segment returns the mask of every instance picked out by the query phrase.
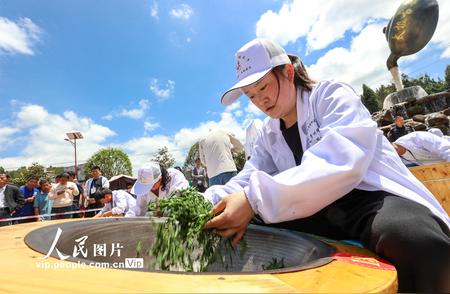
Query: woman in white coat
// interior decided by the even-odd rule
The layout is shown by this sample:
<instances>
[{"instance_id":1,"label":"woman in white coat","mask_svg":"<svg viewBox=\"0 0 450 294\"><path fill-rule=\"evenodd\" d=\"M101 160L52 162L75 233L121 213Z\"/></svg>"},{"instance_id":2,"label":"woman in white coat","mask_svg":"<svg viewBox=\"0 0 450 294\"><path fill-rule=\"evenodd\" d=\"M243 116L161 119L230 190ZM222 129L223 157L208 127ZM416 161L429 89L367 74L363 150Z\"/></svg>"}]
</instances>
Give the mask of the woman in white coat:
<instances>
[{"instance_id":1,"label":"woman in white coat","mask_svg":"<svg viewBox=\"0 0 450 294\"><path fill-rule=\"evenodd\" d=\"M218 215L208 223L206 227L215 229L220 236L232 237L235 245L243 236L248 224L255 214L259 215L265 223L338 239L358 239L366 247L393 263L398 270L399 290L403 292L432 291L450 292L449 278L450 272L450 219L433 195L409 172L361 102L360 98L348 84L330 81L315 83L309 78L302 62L295 56L288 56L282 47L270 40L255 39L243 46L236 54L237 83L222 96L222 104L229 105L242 94L248 96L251 102L270 117L265 120L262 132L255 144L251 158L240 173L225 185L211 187L204 194L215 205L213 210Z\"/></svg>"},{"instance_id":2,"label":"woman in white coat","mask_svg":"<svg viewBox=\"0 0 450 294\"><path fill-rule=\"evenodd\" d=\"M182 173L176 169L172 168L167 169L158 163L156 162L150 162L144 164L138 171L138 177L134 185L131 190L131 193L137 196L135 204L128 211L125 216L128 217L144 216L146 214L149 202L156 199L167 197L175 191L186 188L190 185Z\"/></svg>"}]
</instances>

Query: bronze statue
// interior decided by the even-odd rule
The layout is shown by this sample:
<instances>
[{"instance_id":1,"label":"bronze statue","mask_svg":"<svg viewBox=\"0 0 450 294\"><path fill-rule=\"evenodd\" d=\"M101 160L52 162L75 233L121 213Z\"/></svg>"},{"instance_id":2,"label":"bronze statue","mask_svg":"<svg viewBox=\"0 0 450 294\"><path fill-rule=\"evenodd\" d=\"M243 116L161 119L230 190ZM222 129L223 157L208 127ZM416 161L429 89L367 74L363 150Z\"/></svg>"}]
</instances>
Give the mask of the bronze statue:
<instances>
[{"instance_id":1,"label":"bronze statue","mask_svg":"<svg viewBox=\"0 0 450 294\"><path fill-rule=\"evenodd\" d=\"M390 47L391 53L387 61L388 70L392 73L397 91L403 89L397 61L400 57L413 54L423 49L430 40L433 35L437 25L439 14L439 8L436 0L405 0L397 10L395 14L390 20L387 26L383 30Z\"/></svg>"}]
</instances>

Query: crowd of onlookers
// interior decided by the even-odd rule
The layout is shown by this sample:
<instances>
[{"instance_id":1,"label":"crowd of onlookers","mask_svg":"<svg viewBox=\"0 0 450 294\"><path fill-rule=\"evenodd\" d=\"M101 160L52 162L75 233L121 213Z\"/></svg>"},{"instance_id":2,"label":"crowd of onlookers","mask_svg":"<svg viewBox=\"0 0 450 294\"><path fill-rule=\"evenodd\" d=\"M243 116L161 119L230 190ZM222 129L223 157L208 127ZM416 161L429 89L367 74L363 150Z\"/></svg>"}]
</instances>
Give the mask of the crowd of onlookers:
<instances>
[{"instance_id":1,"label":"crowd of onlookers","mask_svg":"<svg viewBox=\"0 0 450 294\"><path fill-rule=\"evenodd\" d=\"M40 179L36 176L31 176L27 179L25 184L19 187L8 183L10 179L7 174L0 174L0 226L53 219L92 217L104 206L98 199L101 191L109 188L109 183L108 179L102 176L100 167L94 166L91 170L91 178L83 185L78 182L73 171L69 171L56 176L53 182L43 178ZM13 220L4 220L13 218Z\"/></svg>"}]
</instances>

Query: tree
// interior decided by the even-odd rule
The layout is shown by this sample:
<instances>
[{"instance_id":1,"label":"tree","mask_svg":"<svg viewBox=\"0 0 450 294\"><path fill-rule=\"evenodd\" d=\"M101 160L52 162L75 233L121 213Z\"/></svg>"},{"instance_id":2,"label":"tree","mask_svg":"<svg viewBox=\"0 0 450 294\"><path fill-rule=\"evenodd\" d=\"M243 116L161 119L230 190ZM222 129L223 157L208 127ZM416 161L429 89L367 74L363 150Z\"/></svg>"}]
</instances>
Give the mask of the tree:
<instances>
[{"instance_id":1,"label":"tree","mask_svg":"<svg viewBox=\"0 0 450 294\"><path fill-rule=\"evenodd\" d=\"M165 167L168 168L172 167L175 163L175 159L171 153L169 153L169 151L167 147L162 147L164 148L159 149L157 154L153 156L152 160L158 162Z\"/></svg>"},{"instance_id":2,"label":"tree","mask_svg":"<svg viewBox=\"0 0 450 294\"><path fill-rule=\"evenodd\" d=\"M4 174L5 173L5 169L1 166L0 167L0 174Z\"/></svg>"},{"instance_id":3,"label":"tree","mask_svg":"<svg viewBox=\"0 0 450 294\"><path fill-rule=\"evenodd\" d=\"M445 72L445 78L446 88L449 89L450 89L450 64L448 65L447 66Z\"/></svg>"},{"instance_id":4,"label":"tree","mask_svg":"<svg viewBox=\"0 0 450 294\"><path fill-rule=\"evenodd\" d=\"M130 160L127 154L121 150L117 148L107 148L101 150L97 152L89 158L84 167L84 171L86 175L90 174L91 168L94 166L98 166L101 168L103 176L110 178L113 176L123 174L128 175L132 175L132 165Z\"/></svg>"},{"instance_id":5,"label":"tree","mask_svg":"<svg viewBox=\"0 0 450 294\"><path fill-rule=\"evenodd\" d=\"M199 159L199 144L198 142L191 146L191 147L186 158L183 166L183 170L185 174L185 175L189 180L191 177L191 172L195 165L195 161L198 157Z\"/></svg>"},{"instance_id":6,"label":"tree","mask_svg":"<svg viewBox=\"0 0 450 294\"><path fill-rule=\"evenodd\" d=\"M40 178L47 178L47 174L45 170L45 167L37 163L33 163L31 166L27 167L21 167L18 169L10 172L9 174L11 177L10 183L11 183L18 186L24 185L28 179L32 176L36 176Z\"/></svg>"},{"instance_id":7,"label":"tree","mask_svg":"<svg viewBox=\"0 0 450 294\"><path fill-rule=\"evenodd\" d=\"M46 169L47 175L49 177L53 177L60 174L64 173L64 168L62 167L55 167L51 166Z\"/></svg>"},{"instance_id":8,"label":"tree","mask_svg":"<svg viewBox=\"0 0 450 294\"><path fill-rule=\"evenodd\" d=\"M395 92L396 90L394 83L389 85L382 85L378 88L375 90L376 96L377 94L378 103L381 107L383 106L385 98L390 94Z\"/></svg>"},{"instance_id":9,"label":"tree","mask_svg":"<svg viewBox=\"0 0 450 294\"><path fill-rule=\"evenodd\" d=\"M422 75L417 78L412 78L406 75L407 74L402 74L402 80L405 88L412 86L420 86L429 94L431 94L441 92L445 90L446 86L446 82L440 78L436 80L432 78L427 74Z\"/></svg>"},{"instance_id":10,"label":"tree","mask_svg":"<svg viewBox=\"0 0 450 294\"><path fill-rule=\"evenodd\" d=\"M373 113L381 109L380 108L380 107L376 93L369 87L367 85L363 84L363 93L361 97L362 101L362 103L366 106L370 113Z\"/></svg>"},{"instance_id":11,"label":"tree","mask_svg":"<svg viewBox=\"0 0 450 294\"><path fill-rule=\"evenodd\" d=\"M240 171L242 170L246 162L246 160L245 151L241 151L241 152L233 154L233 159L235 163L237 170Z\"/></svg>"}]
</instances>

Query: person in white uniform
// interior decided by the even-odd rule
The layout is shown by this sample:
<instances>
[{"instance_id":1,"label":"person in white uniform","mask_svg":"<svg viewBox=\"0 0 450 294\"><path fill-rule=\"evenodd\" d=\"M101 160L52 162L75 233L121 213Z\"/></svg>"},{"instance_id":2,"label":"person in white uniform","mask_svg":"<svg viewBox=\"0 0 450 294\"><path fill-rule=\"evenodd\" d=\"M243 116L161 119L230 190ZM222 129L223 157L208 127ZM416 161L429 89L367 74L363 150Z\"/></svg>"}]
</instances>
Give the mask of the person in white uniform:
<instances>
[{"instance_id":1,"label":"person in white uniform","mask_svg":"<svg viewBox=\"0 0 450 294\"><path fill-rule=\"evenodd\" d=\"M103 189L100 193L96 195L96 201L104 205L102 209L98 214L94 216L95 218L102 217L117 216L121 216L127 213L131 207L135 207L136 201L132 195L123 190L116 190L112 191L108 189Z\"/></svg>"},{"instance_id":2,"label":"person in white uniform","mask_svg":"<svg viewBox=\"0 0 450 294\"><path fill-rule=\"evenodd\" d=\"M304 65L297 56L287 55L282 47L272 41L264 39L255 39L244 45L236 54L237 83L222 96L221 103L227 106L244 93L253 104L269 116L264 122L262 132L255 144L250 160L246 162L243 170L225 185L209 187L203 195L214 204L213 211L218 215L206 224L206 228L214 229L221 236L233 238L232 243L236 244L244 235L248 224L256 214L267 224L337 239L357 239L367 248L393 263L398 270L399 292L450 292L450 244L449 217L437 200L410 172L402 162L392 146L383 135L356 93L348 84L332 81L315 82L310 79Z\"/></svg>"},{"instance_id":3,"label":"person in white uniform","mask_svg":"<svg viewBox=\"0 0 450 294\"><path fill-rule=\"evenodd\" d=\"M150 162L143 165L138 171L138 176L136 181L130 192L137 196L135 205L126 213L126 217L144 216L146 214L149 202L156 199L170 196L175 191L189 187L189 184L184 175L176 169L172 168L167 169L158 163L156 162Z\"/></svg>"},{"instance_id":4,"label":"person in white uniform","mask_svg":"<svg viewBox=\"0 0 450 294\"><path fill-rule=\"evenodd\" d=\"M263 126L263 122L259 119L254 119L249 125L246 130L246 137L244 147L246 158L247 160L250 159L252 151L254 147L257 138L260 134L262 130Z\"/></svg>"},{"instance_id":5,"label":"person in white uniform","mask_svg":"<svg viewBox=\"0 0 450 294\"><path fill-rule=\"evenodd\" d=\"M443 138L430 132L421 131L417 131L403 136L398 139L393 143L394 147L406 165L423 165L450 161L450 141Z\"/></svg>"}]
</instances>

